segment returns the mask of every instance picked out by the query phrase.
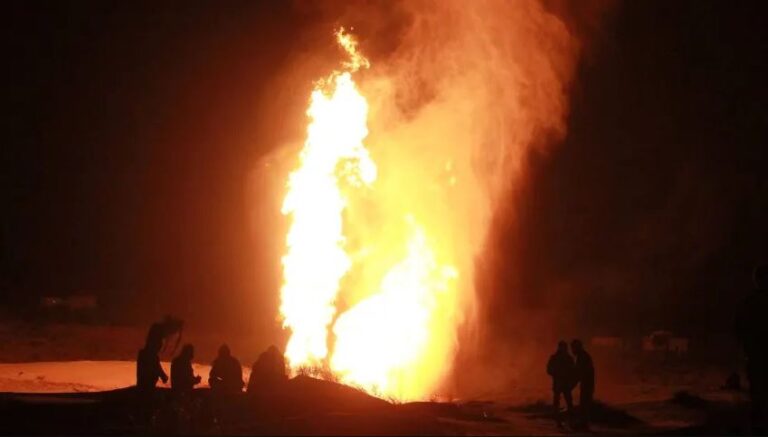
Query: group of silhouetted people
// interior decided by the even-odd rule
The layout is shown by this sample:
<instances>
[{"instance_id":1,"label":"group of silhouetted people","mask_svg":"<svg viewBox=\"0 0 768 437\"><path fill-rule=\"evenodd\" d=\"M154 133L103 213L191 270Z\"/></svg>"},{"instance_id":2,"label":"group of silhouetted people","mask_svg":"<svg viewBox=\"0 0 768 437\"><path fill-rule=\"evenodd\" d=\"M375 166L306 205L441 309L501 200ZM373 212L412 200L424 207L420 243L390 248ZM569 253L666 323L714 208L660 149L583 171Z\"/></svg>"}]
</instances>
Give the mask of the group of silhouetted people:
<instances>
[{"instance_id":1,"label":"group of silhouetted people","mask_svg":"<svg viewBox=\"0 0 768 437\"><path fill-rule=\"evenodd\" d=\"M209 377L209 385L213 391L226 394L237 393L241 392L244 385L241 366L239 361L231 355L229 347L225 344L219 348L218 355L212 364ZM182 393L191 391L195 386L201 382L202 378L194 374L192 363L194 356L194 347L190 344L186 344L176 358L171 363L171 389L175 392Z\"/></svg>"},{"instance_id":2,"label":"group of silhouetted people","mask_svg":"<svg viewBox=\"0 0 768 437\"><path fill-rule=\"evenodd\" d=\"M167 383L169 378L160 364L160 354L167 339L172 335L178 333L180 338L183 322L167 316L163 321L153 324L149 331L144 347L138 352L136 372L140 419L147 425L165 401L172 401L174 408L182 410L187 409L194 403L191 395L196 385L200 384L202 380L201 376L195 374L193 366L194 346L186 343L172 361L170 374L171 398L163 397L155 390L158 380ZM220 403L227 403L227 399L242 393L245 386L242 368L239 360L232 355L228 345L220 345L217 356L212 363L208 380L212 397ZM287 370L284 356L274 345L261 354L253 365L247 389L248 393L270 392L278 389L281 383L287 379Z\"/></svg>"},{"instance_id":3,"label":"group of silhouetted people","mask_svg":"<svg viewBox=\"0 0 768 437\"><path fill-rule=\"evenodd\" d=\"M245 385L241 365L238 359L231 355L229 347L225 344L218 349L218 355L212 363L208 382L212 391L218 393L229 394L242 392ZM270 346L253 365L247 392L259 391L259 384L271 386L287 378L285 361L283 355L275 346ZM164 383L168 382L168 377L161 365L159 355L161 345L156 343L147 344L139 353L137 360L137 387L144 390L155 388L159 379ZM203 379L194 373L192 363L194 356L194 347L190 344L185 344L178 355L173 360L171 366L171 389L175 392L184 392L191 391Z\"/></svg>"},{"instance_id":4,"label":"group of silhouetted people","mask_svg":"<svg viewBox=\"0 0 768 437\"><path fill-rule=\"evenodd\" d=\"M553 406L558 427L562 427L563 420L560 411L560 397L565 398L566 412L571 423L582 429L589 429L589 414L592 407L595 385L595 374L593 362L589 353L585 350L581 341L577 339L571 342L570 353L566 341L560 341L556 351L549 359L547 366L547 373L552 377ZM578 384L580 392L578 409L579 411L578 420L574 422L574 408L572 396L572 391Z\"/></svg>"}]
</instances>

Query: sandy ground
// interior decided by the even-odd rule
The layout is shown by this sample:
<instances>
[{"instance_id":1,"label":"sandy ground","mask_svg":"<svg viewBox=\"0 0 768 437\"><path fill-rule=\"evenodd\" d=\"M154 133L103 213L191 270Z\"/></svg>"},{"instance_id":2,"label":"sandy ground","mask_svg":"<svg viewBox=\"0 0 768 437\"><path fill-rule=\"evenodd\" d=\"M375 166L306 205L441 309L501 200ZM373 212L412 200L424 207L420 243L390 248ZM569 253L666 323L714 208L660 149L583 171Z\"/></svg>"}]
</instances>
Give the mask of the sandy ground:
<instances>
[{"instance_id":1,"label":"sandy ground","mask_svg":"<svg viewBox=\"0 0 768 437\"><path fill-rule=\"evenodd\" d=\"M76 392L91 392L112 390L132 386L135 382L135 362L129 361L60 361L56 362L6 363L0 363L0 392L49 393ZM196 374L202 376L203 382L199 387L207 387L207 381L211 366L194 363L193 367ZM170 374L170 362L161 363L167 374ZM250 373L250 369L243 367L243 374L246 381ZM159 384L160 387L168 387L168 384Z\"/></svg>"}]
</instances>

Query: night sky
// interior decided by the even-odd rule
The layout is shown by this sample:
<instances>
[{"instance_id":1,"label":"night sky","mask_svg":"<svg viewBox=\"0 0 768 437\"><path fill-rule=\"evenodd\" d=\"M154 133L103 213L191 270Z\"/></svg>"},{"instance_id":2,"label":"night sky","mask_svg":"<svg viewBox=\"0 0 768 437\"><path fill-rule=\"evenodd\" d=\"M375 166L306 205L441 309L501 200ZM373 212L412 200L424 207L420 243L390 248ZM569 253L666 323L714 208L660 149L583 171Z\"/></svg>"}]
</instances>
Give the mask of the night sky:
<instances>
[{"instance_id":1,"label":"night sky","mask_svg":"<svg viewBox=\"0 0 768 437\"><path fill-rule=\"evenodd\" d=\"M9 305L26 297L89 290L136 308L163 308L178 302L190 318L208 314L233 323L274 323L278 261L267 249L282 237L271 227L251 232L249 179L260 158L285 142L302 139L304 103L316 71L286 72L292 56L312 57L317 29L333 29L326 9L286 2L22 2L3 5L4 85L0 245L0 294ZM602 331L619 331L628 320L649 329L662 325L681 331L719 328L729 319L722 311L749 292L751 266L768 256L767 102L768 44L765 8L755 2L673 1L634 1L617 4L591 37L573 85L567 138L544 155L530 156L527 186L509 209L516 211L515 227L499 215L493 234L492 291L484 294L493 320L502 320L507 307L569 309ZM285 74L300 78L291 86L275 86ZM274 199L264 199L265 215L274 214Z\"/></svg>"}]
</instances>

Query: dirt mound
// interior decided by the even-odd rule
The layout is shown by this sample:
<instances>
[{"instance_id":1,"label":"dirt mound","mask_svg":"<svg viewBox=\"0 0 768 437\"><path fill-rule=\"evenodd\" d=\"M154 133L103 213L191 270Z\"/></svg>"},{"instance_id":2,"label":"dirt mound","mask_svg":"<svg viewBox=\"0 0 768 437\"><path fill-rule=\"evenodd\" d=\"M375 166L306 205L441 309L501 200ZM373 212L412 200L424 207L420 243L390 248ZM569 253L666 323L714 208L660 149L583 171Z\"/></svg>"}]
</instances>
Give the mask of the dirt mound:
<instances>
[{"instance_id":1,"label":"dirt mound","mask_svg":"<svg viewBox=\"0 0 768 437\"><path fill-rule=\"evenodd\" d=\"M394 406L386 401L375 397L352 387L337 383L313 378L306 376L298 376L288 381L281 396L290 401L297 407L305 411L324 412L340 411L357 412L363 410L389 410Z\"/></svg>"}]
</instances>

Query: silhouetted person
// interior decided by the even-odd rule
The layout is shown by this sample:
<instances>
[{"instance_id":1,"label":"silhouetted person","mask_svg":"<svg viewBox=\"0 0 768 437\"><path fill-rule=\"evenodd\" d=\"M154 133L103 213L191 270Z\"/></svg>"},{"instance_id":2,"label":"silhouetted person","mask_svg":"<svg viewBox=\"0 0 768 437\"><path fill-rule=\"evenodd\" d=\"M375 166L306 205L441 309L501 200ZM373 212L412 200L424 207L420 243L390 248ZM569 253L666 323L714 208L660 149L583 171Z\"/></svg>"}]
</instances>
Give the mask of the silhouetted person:
<instances>
[{"instance_id":1,"label":"silhouetted person","mask_svg":"<svg viewBox=\"0 0 768 437\"><path fill-rule=\"evenodd\" d=\"M155 388L158 378L167 383L168 378L160 363L159 353L162 346L162 341L159 341L154 337L147 339L145 346L138 352L136 369L137 385L137 413L140 426L147 428L152 426L157 411L160 404L160 395L156 392Z\"/></svg>"},{"instance_id":2,"label":"silhouetted person","mask_svg":"<svg viewBox=\"0 0 768 437\"><path fill-rule=\"evenodd\" d=\"M190 344L185 344L178 356L172 361L171 368L171 387L174 392L191 392L196 384L200 383L202 377L194 375L192 364L192 360L194 357L194 347Z\"/></svg>"},{"instance_id":3,"label":"silhouetted person","mask_svg":"<svg viewBox=\"0 0 768 437\"><path fill-rule=\"evenodd\" d=\"M595 373L592 359L589 353L584 349L581 341L576 339L571 342L571 349L575 358L575 379L580 387L580 392L579 407L581 418L580 427L589 428L589 414L592 406L595 386Z\"/></svg>"},{"instance_id":4,"label":"silhouetted person","mask_svg":"<svg viewBox=\"0 0 768 437\"><path fill-rule=\"evenodd\" d=\"M192 422L198 417L198 404L192 396L194 386L202 381L200 376L195 376L192 365L192 361L194 357L194 347L190 344L185 344L177 357L172 361L171 368L171 413L175 423L174 429L179 432L185 434L190 432L189 427Z\"/></svg>"},{"instance_id":5,"label":"silhouetted person","mask_svg":"<svg viewBox=\"0 0 768 437\"><path fill-rule=\"evenodd\" d=\"M560 413L560 400L561 394L565 399L567 410L569 417L573 408L571 392L574 386L574 361L568 351L568 344L564 341L559 341L557 350L549 359L547 366L547 372L552 378L553 383L552 387L553 391L553 405L558 426L562 426L562 421Z\"/></svg>"},{"instance_id":6,"label":"silhouetted person","mask_svg":"<svg viewBox=\"0 0 768 437\"><path fill-rule=\"evenodd\" d=\"M167 382L168 378L160 363L159 353L162 346L162 342L152 339L148 339L148 343L139 351L137 359L137 387L142 391L154 390L158 379L162 379L163 383Z\"/></svg>"},{"instance_id":7,"label":"silhouetted person","mask_svg":"<svg viewBox=\"0 0 768 437\"><path fill-rule=\"evenodd\" d=\"M159 354L167 337L173 334L180 332L183 325L183 321L167 316L163 321L152 324L147 334L144 347L138 352L136 373L137 377L137 387L141 390L149 390L155 387L158 379L160 379L166 384L168 377L160 363Z\"/></svg>"},{"instance_id":8,"label":"silhouetted person","mask_svg":"<svg viewBox=\"0 0 768 437\"><path fill-rule=\"evenodd\" d=\"M737 317L737 333L742 345L747 362L746 369L751 400L753 433L760 434L764 433L766 429L768 394L768 308L768 265L763 264L754 268L753 277L755 289L744 301Z\"/></svg>"},{"instance_id":9,"label":"silhouetted person","mask_svg":"<svg viewBox=\"0 0 768 437\"><path fill-rule=\"evenodd\" d=\"M247 393L266 392L272 391L279 388L281 384L287 380L286 364L284 356L274 345L269 347L266 351L261 353L259 357L254 363L252 367L247 389Z\"/></svg>"},{"instance_id":10,"label":"silhouetted person","mask_svg":"<svg viewBox=\"0 0 768 437\"><path fill-rule=\"evenodd\" d=\"M217 393L225 394L240 393L244 385L242 374L242 368L239 361L234 357L232 357L228 345L222 345L219 349L218 355L212 365L209 378L209 383L212 390Z\"/></svg>"}]
</instances>

